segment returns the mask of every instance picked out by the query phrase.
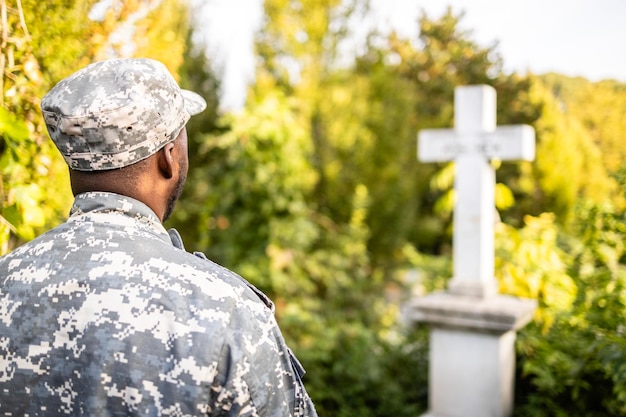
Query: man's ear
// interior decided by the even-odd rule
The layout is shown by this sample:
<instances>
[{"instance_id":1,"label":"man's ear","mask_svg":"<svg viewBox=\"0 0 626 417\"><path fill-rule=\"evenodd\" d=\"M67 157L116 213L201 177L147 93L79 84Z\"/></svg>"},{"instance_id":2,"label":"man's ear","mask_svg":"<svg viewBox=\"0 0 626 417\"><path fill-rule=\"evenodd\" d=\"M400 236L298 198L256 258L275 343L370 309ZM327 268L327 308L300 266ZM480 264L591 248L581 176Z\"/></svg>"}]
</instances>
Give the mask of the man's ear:
<instances>
[{"instance_id":1,"label":"man's ear","mask_svg":"<svg viewBox=\"0 0 626 417\"><path fill-rule=\"evenodd\" d=\"M158 154L158 163L159 169L163 176L168 179L172 178L177 171L175 165L176 159L173 154L175 146L174 142L170 142L161 149Z\"/></svg>"}]
</instances>

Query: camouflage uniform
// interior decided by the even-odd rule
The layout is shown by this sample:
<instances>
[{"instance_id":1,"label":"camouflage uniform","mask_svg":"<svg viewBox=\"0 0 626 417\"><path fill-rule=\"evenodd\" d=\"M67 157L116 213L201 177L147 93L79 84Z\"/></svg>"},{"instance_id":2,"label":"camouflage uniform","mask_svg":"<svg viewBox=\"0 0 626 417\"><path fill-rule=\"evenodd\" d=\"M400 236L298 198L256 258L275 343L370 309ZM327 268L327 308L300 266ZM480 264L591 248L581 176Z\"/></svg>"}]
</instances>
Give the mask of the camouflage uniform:
<instances>
[{"instance_id":1,"label":"camouflage uniform","mask_svg":"<svg viewBox=\"0 0 626 417\"><path fill-rule=\"evenodd\" d=\"M0 258L0 416L317 416L302 383L303 370L286 345L274 317L274 306L265 296L239 276L199 255L186 252L177 231L166 231L155 213L141 201L114 193L88 192L77 195L68 221ZM131 59L94 64L57 85L41 102L50 134L72 169L95 170L119 168L145 158L176 137L188 119L204 102L181 91L162 65L155 61ZM121 127L140 136L116 134ZM173 93L172 102L158 100Z\"/></svg>"},{"instance_id":2,"label":"camouflage uniform","mask_svg":"<svg viewBox=\"0 0 626 417\"><path fill-rule=\"evenodd\" d=\"M0 416L52 416L65 415L114 416L315 416L314 408L301 382L302 369L285 344L274 318L272 302L237 275L209 261L184 251L176 233L171 237L151 210L141 202L117 194L92 192L78 195L67 222L0 258Z\"/></svg>"}]
</instances>

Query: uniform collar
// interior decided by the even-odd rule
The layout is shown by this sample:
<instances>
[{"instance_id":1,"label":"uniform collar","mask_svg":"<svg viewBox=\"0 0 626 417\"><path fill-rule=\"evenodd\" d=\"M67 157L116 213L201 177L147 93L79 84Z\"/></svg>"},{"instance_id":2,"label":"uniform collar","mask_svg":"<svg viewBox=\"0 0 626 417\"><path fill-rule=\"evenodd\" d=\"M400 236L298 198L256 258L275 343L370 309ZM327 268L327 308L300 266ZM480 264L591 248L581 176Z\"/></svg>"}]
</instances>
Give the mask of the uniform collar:
<instances>
[{"instance_id":1,"label":"uniform collar","mask_svg":"<svg viewBox=\"0 0 626 417\"><path fill-rule=\"evenodd\" d=\"M86 192L77 195L70 211L70 217L67 221L75 221L83 216L91 217L101 214L112 214L117 216L108 216L105 222L128 224L129 219L135 220L132 223L139 228L156 235L163 240L169 243L173 242L157 216L147 205L135 199L118 194L107 192Z\"/></svg>"}]
</instances>

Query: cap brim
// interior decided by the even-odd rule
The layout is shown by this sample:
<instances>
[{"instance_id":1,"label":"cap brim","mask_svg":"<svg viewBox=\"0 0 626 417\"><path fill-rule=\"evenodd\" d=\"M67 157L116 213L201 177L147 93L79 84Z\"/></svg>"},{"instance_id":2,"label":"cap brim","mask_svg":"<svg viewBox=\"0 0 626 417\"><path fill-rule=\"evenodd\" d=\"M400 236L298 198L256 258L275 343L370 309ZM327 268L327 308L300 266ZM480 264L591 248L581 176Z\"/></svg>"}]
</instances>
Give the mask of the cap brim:
<instances>
[{"instance_id":1,"label":"cap brim","mask_svg":"<svg viewBox=\"0 0 626 417\"><path fill-rule=\"evenodd\" d=\"M206 101L198 94L189 90L181 89L184 100L184 106L187 111L191 116L196 115L200 113L206 109L207 105Z\"/></svg>"}]
</instances>

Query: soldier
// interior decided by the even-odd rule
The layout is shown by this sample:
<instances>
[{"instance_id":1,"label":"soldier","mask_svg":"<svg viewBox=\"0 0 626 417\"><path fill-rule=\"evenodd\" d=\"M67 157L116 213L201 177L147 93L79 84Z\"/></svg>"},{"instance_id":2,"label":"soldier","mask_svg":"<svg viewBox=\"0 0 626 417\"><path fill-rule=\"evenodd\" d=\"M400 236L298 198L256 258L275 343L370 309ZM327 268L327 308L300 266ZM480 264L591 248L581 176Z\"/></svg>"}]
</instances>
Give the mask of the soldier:
<instances>
[{"instance_id":1,"label":"soldier","mask_svg":"<svg viewBox=\"0 0 626 417\"><path fill-rule=\"evenodd\" d=\"M275 321L273 303L238 275L207 260L203 255L187 253L177 232L162 227L181 192L188 169L186 124L191 116L204 110L206 102L194 92L181 90L163 64L149 59L119 59L93 63L60 82L42 100L41 106L49 134L70 167L71 187L76 199L66 222L0 258L0 416L317 416L301 381L304 371L287 346Z\"/></svg>"}]
</instances>

